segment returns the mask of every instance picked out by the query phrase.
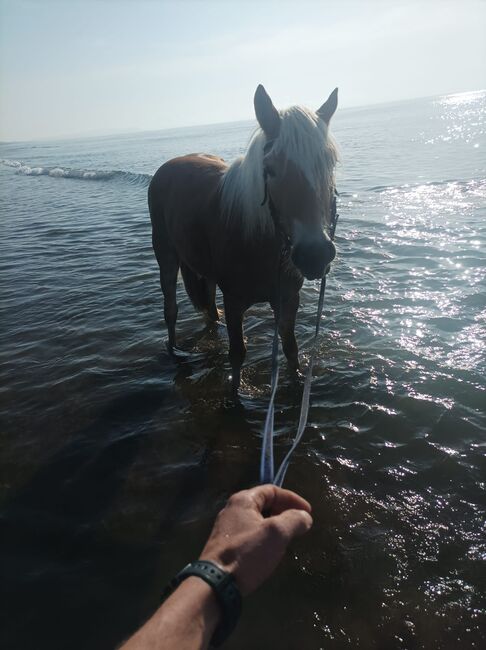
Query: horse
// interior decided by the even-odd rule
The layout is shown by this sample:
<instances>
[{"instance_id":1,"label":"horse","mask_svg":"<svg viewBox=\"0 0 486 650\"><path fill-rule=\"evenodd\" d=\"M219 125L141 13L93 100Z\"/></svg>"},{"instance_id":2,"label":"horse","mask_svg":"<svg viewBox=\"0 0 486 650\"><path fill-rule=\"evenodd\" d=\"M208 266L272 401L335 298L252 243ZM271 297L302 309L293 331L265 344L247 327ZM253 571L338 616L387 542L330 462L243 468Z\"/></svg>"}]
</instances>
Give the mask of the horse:
<instances>
[{"instance_id":1,"label":"horse","mask_svg":"<svg viewBox=\"0 0 486 650\"><path fill-rule=\"evenodd\" d=\"M283 348L290 369L299 371L298 348L294 331L299 302L299 292L305 278L311 280L323 277L335 256L336 249L329 235L335 189L334 170L337 159L337 148L329 130L329 123L337 107L337 87L316 112L299 105L278 111L263 86L259 84L254 95L254 107L258 125L245 154L230 164L215 155L196 153L172 159L161 166L153 176L148 189L148 203L152 227L152 243L160 271L160 283L164 299L164 316L168 332L168 351L173 354L177 349L175 330L178 310L176 288L179 269L188 295L194 307L204 313L209 322L217 323L220 315L215 303L216 286L222 291L228 339L233 391L238 391L246 349L243 333L244 312L255 303L268 302L274 311Z\"/></svg>"}]
</instances>

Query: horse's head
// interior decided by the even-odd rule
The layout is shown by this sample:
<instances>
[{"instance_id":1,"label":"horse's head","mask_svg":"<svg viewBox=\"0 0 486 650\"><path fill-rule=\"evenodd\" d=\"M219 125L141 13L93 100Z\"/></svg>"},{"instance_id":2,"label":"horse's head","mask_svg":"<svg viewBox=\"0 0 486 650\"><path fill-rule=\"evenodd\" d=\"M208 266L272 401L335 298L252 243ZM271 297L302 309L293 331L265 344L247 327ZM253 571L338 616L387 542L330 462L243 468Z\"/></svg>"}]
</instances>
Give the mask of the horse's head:
<instances>
[{"instance_id":1,"label":"horse's head","mask_svg":"<svg viewBox=\"0 0 486 650\"><path fill-rule=\"evenodd\" d=\"M332 204L334 197L334 168L336 161L336 149L328 134L329 122L337 107L337 88L333 91L327 101L315 112L297 106L278 112L262 85L258 85L254 100L256 116L265 137L263 149L263 171L266 181L266 190L274 217L290 242L292 251L291 258L295 265L307 279L315 279L323 276L335 256L335 247L329 236L332 219Z\"/></svg>"}]
</instances>

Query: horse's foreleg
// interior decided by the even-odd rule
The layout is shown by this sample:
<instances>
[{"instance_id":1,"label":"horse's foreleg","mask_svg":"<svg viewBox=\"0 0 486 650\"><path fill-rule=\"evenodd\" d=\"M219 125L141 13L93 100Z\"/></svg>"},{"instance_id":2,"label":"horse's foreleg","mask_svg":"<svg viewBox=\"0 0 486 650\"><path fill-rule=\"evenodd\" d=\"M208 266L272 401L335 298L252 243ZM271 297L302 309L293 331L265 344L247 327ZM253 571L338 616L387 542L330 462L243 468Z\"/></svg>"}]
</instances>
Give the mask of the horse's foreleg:
<instances>
[{"instance_id":1,"label":"horse's foreleg","mask_svg":"<svg viewBox=\"0 0 486 650\"><path fill-rule=\"evenodd\" d=\"M245 309L244 305L238 300L225 295L224 298L224 303L226 322L229 340L229 358L232 370L232 389L235 394L240 385L241 371L241 367L244 361L246 353L246 348L243 336L243 316Z\"/></svg>"},{"instance_id":2,"label":"horse's foreleg","mask_svg":"<svg viewBox=\"0 0 486 650\"><path fill-rule=\"evenodd\" d=\"M296 316L299 305L299 293L297 292L283 297L280 307L279 332L282 343L282 347L290 368L295 371L299 369L298 348L295 336L295 326Z\"/></svg>"},{"instance_id":3,"label":"horse's foreleg","mask_svg":"<svg viewBox=\"0 0 486 650\"><path fill-rule=\"evenodd\" d=\"M160 281L161 287L164 297L164 317L168 331L168 349L171 354L175 346L175 328L178 312L178 308L176 296L177 280L177 276L179 268L179 260L175 251L166 250L162 257L158 258L160 270Z\"/></svg>"}]
</instances>

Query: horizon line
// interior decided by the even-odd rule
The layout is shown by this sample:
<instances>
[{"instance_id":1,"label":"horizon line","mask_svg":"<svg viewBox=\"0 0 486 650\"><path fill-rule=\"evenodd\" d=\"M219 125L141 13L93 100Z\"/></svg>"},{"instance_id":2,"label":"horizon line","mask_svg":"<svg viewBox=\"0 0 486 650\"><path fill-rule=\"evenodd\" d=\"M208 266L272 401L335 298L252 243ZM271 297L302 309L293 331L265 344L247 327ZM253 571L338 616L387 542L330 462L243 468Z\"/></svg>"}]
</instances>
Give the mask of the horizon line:
<instances>
[{"instance_id":1,"label":"horizon line","mask_svg":"<svg viewBox=\"0 0 486 650\"><path fill-rule=\"evenodd\" d=\"M174 131L200 127L235 124L239 123L256 121L255 117L243 119L224 121L197 123L170 127L156 128L128 127L112 130L102 130L94 129L78 133L64 134L56 136L41 136L27 139L0 140L0 145L13 145L11 144L61 141L70 140L93 139L111 137L119 135L123 136L147 133L153 133ZM423 96L419 96L403 99L376 102L369 104L361 104L346 106L341 109L341 111L358 110L384 105L409 102L421 99L430 99L436 97L447 97L472 93L485 92L486 88L479 88L470 90L436 94Z\"/></svg>"}]
</instances>

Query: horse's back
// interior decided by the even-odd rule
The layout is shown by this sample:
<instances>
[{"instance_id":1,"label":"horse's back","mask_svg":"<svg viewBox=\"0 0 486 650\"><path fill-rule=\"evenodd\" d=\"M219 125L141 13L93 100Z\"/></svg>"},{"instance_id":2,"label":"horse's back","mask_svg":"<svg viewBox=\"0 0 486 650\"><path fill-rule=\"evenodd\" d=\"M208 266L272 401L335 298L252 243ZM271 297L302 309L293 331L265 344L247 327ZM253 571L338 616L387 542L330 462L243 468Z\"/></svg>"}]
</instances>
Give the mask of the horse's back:
<instances>
[{"instance_id":1,"label":"horse's back","mask_svg":"<svg viewBox=\"0 0 486 650\"><path fill-rule=\"evenodd\" d=\"M169 246L174 248L182 260L199 272L205 271L208 263L205 253L209 232L215 225L219 212L219 186L227 165L221 158L207 154L191 154L169 160L158 169L151 181L148 192L148 199L153 231L154 246L164 247Z\"/></svg>"},{"instance_id":2,"label":"horse's back","mask_svg":"<svg viewBox=\"0 0 486 650\"><path fill-rule=\"evenodd\" d=\"M217 190L222 175L228 166L221 158L207 154L190 154L169 160L160 167L154 175L150 183L148 194L150 203L156 206L160 205L170 207L171 201L180 201L184 197L189 198L195 191L199 198L207 199Z\"/></svg>"}]
</instances>

